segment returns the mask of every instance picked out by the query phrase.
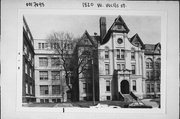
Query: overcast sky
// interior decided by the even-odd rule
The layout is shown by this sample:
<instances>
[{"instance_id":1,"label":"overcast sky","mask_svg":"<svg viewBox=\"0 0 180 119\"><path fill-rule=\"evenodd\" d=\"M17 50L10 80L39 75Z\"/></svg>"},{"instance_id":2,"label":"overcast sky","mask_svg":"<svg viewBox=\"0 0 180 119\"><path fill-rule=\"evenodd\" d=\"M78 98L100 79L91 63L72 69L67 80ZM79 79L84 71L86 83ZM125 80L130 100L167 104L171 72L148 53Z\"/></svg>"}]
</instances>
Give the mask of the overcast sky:
<instances>
[{"instance_id":1,"label":"overcast sky","mask_svg":"<svg viewBox=\"0 0 180 119\"><path fill-rule=\"evenodd\" d=\"M34 39L43 39L47 38L48 34L49 34L55 31L61 31L73 33L74 37L78 37L82 35L86 29L88 31L90 35L93 35L95 31L99 36L99 30L100 32L99 25L99 18L102 16L78 15L70 15L72 16L64 15L66 16L58 15L33 15L26 14L24 15L28 24ZM122 16L127 26L130 30L128 36L131 37L135 34L138 33L143 43L148 44L155 44L159 42L160 42L161 36L161 18L158 16ZM106 17L107 31L114 21L114 19L118 16L104 16Z\"/></svg>"}]
</instances>

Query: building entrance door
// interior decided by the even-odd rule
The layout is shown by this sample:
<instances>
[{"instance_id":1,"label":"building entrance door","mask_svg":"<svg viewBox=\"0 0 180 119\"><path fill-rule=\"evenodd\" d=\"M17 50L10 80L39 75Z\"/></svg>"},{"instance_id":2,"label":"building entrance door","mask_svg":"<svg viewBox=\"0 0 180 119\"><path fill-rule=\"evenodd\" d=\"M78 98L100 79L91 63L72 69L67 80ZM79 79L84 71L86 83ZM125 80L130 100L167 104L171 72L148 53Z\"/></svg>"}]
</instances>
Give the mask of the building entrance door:
<instances>
[{"instance_id":1,"label":"building entrance door","mask_svg":"<svg viewBox=\"0 0 180 119\"><path fill-rule=\"evenodd\" d=\"M129 82L127 80L123 80L122 82L121 80L121 87L120 87L122 95L123 94L129 94Z\"/></svg>"}]
</instances>

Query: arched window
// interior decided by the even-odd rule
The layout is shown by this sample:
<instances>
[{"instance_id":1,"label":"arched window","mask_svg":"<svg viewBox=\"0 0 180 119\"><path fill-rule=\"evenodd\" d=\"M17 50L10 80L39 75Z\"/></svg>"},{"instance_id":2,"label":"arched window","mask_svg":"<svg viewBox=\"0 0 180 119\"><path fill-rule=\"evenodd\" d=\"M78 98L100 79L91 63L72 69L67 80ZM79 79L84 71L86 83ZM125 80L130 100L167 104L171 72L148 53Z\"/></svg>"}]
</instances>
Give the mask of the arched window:
<instances>
[{"instance_id":1,"label":"arched window","mask_svg":"<svg viewBox=\"0 0 180 119\"><path fill-rule=\"evenodd\" d=\"M153 67L153 63L151 59L149 57L146 61L146 69L152 69Z\"/></svg>"},{"instance_id":2,"label":"arched window","mask_svg":"<svg viewBox=\"0 0 180 119\"><path fill-rule=\"evenodd\" d=\"M109 57L109 48L107 47L105 47L105 59L108 59Z\"/></svg>"}]
</instances>

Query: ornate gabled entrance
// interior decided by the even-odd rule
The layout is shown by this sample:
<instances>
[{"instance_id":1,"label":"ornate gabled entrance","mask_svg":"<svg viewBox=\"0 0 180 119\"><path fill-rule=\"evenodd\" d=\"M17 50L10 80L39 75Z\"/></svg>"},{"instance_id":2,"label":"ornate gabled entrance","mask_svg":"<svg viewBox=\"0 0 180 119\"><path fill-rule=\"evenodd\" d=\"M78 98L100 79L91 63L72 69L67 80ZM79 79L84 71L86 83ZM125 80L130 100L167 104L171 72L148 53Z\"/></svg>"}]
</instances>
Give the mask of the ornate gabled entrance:
<instances>
[{"instance_id":1,"label":"ornate gabled entrance","mask_svg":"<svg viewBox=\"0 0 180 119\"><path fill-rule=\"evenodd\" d=\"M121 93L124 94L129 94L129 82L127 80L123 80L122 82L121 80L120 90L121 88Z\"/></svg>"}]
</instances>

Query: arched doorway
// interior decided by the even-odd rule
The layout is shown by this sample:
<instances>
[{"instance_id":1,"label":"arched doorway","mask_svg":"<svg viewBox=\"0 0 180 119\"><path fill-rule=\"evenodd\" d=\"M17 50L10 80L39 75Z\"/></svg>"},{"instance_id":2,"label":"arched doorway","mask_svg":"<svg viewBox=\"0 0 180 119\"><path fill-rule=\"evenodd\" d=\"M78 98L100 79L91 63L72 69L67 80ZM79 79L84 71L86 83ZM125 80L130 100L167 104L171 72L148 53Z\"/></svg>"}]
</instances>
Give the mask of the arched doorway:
<instances>
[{"instance_id":1,"label":"arched doorway","mask_svg":"<svg viewBox=\"0 0 180 119\"><path fill-rule=\"evenodd\" d=\"M124 94L129 94L129 82L127 80L123 80L122 82L121 80L121 88L120 86L121 90L121 93Z\"/></svg>"}]
</instances>

